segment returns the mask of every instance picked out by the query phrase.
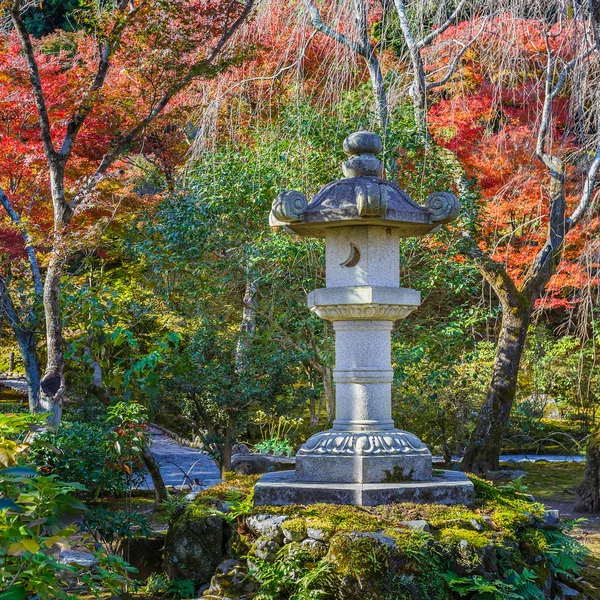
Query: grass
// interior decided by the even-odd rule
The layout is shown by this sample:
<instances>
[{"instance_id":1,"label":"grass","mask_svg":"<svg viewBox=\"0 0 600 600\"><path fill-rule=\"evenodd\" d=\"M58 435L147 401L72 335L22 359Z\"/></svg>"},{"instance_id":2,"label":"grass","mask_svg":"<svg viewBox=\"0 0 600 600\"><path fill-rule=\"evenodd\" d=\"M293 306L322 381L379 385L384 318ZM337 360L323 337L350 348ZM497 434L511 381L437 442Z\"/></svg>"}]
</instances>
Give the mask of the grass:
<instances>
[{"instance_id":1,"label":"grass","mask_svg":"<svg viewBox=\"0 0 600 600\"><path fill-rule=\"evenodd\" d=\"M582 481L585 465L581 463L554 463L543 461L538 461L533 463L520 463L516 465L512 463L502 464L501 468L522 470L527 473L523 478L522 483L527 486L527 492L533 495L538 502L573 502L575 498L575 488ZM499 482L500 486L506 482Z\"/></svg>"}]
</instances>

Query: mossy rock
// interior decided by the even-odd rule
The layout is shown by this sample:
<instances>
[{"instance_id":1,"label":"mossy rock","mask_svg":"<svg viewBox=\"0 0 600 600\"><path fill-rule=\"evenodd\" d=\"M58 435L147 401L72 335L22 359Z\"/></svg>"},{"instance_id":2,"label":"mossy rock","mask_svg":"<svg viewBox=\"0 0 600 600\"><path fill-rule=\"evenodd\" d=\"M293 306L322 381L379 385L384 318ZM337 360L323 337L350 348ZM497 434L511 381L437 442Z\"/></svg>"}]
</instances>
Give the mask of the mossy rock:
<instances>
[{"instance_id":1,"label":"mossy rock","mask_svg":"<svg viewBox=\"0 0 600 600\"><path fill-rule=\"evenodd\" d=\"M543 523L544 507L510 491L496 489L485 481L475 478L476 498L472 506L401 503L371 507L330 505L264 506L253 507L251 503L251 478L241 480L231 479L214 490L207 490L199 499L194 510L206 516L236 489L239 501L235 511L242 550L237 553L247 577L244 581L253 582L261 593L267 595L277 588L278 598L291 597L295 594L327 600L430 600L459 600L466 596L475 597L484 584L496 586L498 593L518 597L528 585L545 594L555 582L556 564L560 557L560 569L571 561L576 572L576 543L559 530L548 530ZM284 515L288 518L281 527L289 533L283 536L281 548L262 557L255 550L256 543L262 543L258 534L247 525L248 516L260 514ZM403 523L417 520L427 521L428 530L409 529ZM318 530L320 540L307 538L312 530ZM309 543L318 545L318 553Z\"/></svg>"},{"instance_id":2,"label":"mossy rock","mask_svg":"<svg viewBox=\"0 0 600 600\"><path fill-rule=\"evenodd\" d=\"M208 583L213 575L217 566L222 562L230 534L228 526L223 518L201 504L197 503L191 503L176 517L170 525L165 541L163 553L163 566L170 578L191 580L198 586Z\"/></svg>"}]
</instances>

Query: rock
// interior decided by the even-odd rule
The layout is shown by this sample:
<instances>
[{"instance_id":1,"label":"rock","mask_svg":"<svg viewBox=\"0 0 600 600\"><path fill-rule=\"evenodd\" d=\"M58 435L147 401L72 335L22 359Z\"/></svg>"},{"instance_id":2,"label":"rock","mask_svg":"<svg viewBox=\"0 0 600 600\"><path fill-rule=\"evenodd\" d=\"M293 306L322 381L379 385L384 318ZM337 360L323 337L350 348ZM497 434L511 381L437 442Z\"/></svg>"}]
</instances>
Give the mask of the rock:
<instances>
[{"instance_id":1,"label":"rock","mask_svg":"<svg viewBox=\"0 0 600 600\"><path fill-rule=\"evenodd\" d=\"M250 455L250 450L249 448L246 444L240 443L232 445L232 457L241 455L244 456Z\"/></svg>"},{"instance_id":2,"label":"rock","mask_svg":"<svg viewBox=\"0 0 600 600\"><path fill-rule=\"evenodd\" d=\"M242 567L242 563L235 559L229 558L231 559L227 559L218 565L216 569L216 573L226 574L236 568Z\"/></svg>"},{"instance_id":3,"label":"rock","mask_svg":"<svg viewBox=\"0 0 600 600\"><path fill-rule=\"evenodd\" d=\"M321 557L326 555L329 548L327 544L321 541L311 538L307 538L302 541L300 545L305 548Z\"/></svg>"},{"instance_id":4,"label":"rock","mask_svg":"<svg viewBox=\"0 0 600 600\"><path fill-rule=\"evenodd\" d=\"M401 521L400 524L401 528L407 528L412 530L430 532L430 526L428 522L424 520L413 520L411 521Z\"/></svg>"},{"instance_id":5,"label":"rock","mask_svg":"<svg viewBox=\"0 0 600 600\"><path fill-rule=\"evenodd\" d=\"M209 582L217 567L222 561L227 538L225 528L228 527L223 519L217 515L211 513L204 507L192 503L185 507L184 511L171 523L165 539L163 554L163 567L167 574L172 578L192 580L196 585L200 586Z\"/></svg>"},{"instance_id":6,"label":"rock","mask_svg":"<svg viewBox=\"0 0 600 600\"><path fill-rule=\"evenodd\" d=\"M468 523L469 527L474 530L478 532L483 532L485 529L484 525L483 525L476 519L471 519Z\"/></svg>"},{"instance_id":7,"label":"rock","mask_svg":"<svg viewBox=\"0 0 600 600\"><path fill-rule=\"evenodd\" d=\"M501 469L503 470L488 471L486 474L486 479L490 481L512 480L526 475L527 473L521 470Z\"/></svg>"},{"instance_id":8,"label":"rock","mask_svg":"<svg viewBox=\"0 0 600 600\"><path fill-rule=\"evenodd\" d=\"M325 541L329 540L331 536L331 532L322 529L309 527L307 529L307 536L315 540L321 541Z\"/></svg>"},{"instance_id":9,"label":"rock","mask_svg":"<svg viewBox=\"0 0 600 600\"><path fill-rule=\"evenodd\" d=\"M257 591L258 585L254 582L247 580L243 565L239 561L232 559L228 559L218 565L214 576L211 580L210 586L206 586L202 594L204 598L230 600L248 598L248 594L252 594Z\"/></svg>"},{"instance_id":10,"label":"rock","mask_svg":"<svg viewBox=\"0 0 600 600\"><path fill-rule=\"evenodd\" d=\"M252 454L248 455L236 455L231 458L231 468L235 473L244 475L261 474L273 471L274 467L271 460L270 460L265 456L257 454Z\"/></svg>"},{"instance_id":11,"label":"rock","mask_svg":"<svg viewBox=\"0 0 600 600\"><path fill-rule=\"evenodd\" d=\"M488 527L489 527L493 530L498 532L499 528L489 516L486 515L481 517Z\"/></svg>"},{"instance_id":12,"label":"rock","mask_svg":"<svg viewBox=\"0 0 600 600\"><path fill-rule=\"evenodd\" d=\"M392 538L381 533L377 532L362 532L358 533L352 533L350 537L354 539L361 538L370 538L376 541L381 544L386 546L390 548L396 548L397 546L396 541Z\"/></svg>"},{"instance_id":13,"label":"rock","mask_svg":"<svg viewBox=\"0 0 600 600\"><path fill-rule=\"evenodd\" d=\"M570 597L578 597L580 596L579 592L560 582L554 582L555 595L554 597L558 600L563 600Z\"/></svg>"},{"instance_id":14,"label":"rock","mask_svg":"<svg viewBox=\"0 0 600 600\"><path fill-rule=\"evenodd\" d=\"M525 510L522 514L526 516L528 519L530 525L534 525L536 521L535 517L530 513L526 511Z\"/></svg>"},{"instance_id":15,"label":"rock","mask_svg":"<svg viewBox=\"0 0 600 600\"><path fill-rule=\"evenodd\" d=\"M255 535L280 542L283 536L282 529L282 524L289 519L289 517L276 515L262 514L247 517L246 523L249 528Z\"/></svg>"},{"instance_id":16,"label":"rock","mask_svg":"<svg viewBox=\"0 0 600 600\"><path fill-rule=\"evenodd\" d=\"M284 542L286 543L295 542L299 542L303 540L306 536L303 531L289 530L284 525L282 528L282 532L284 536Z\"/></svg>"},{"instance_id":17,"label":"rock","mask_svg":"<svg viewBox=\"0 0 600 600\"><path fill-rule=\"evenodd\" d=\"M90 567L97 564L97 560L93 554L84 551L62 550L59 555L58 559L59 563L66 565L75 565L83 567Z\"/></svg>"},{"instance_id":18,"label":"rock","mask_svg":"<svg viewBox=\"0 0 600 600\"><path fill-rule=\"evenodd\" d=\"M529 501L529 502L533 503L535 502L535 498L533 495L524 493L520 493L519 495L525 500Z\"/></svg>"},{"instance_id":19,"label":"rock","mask_svg":"<svg viewBox=\"0 0 600 600\"><path fill-rule=\"evenodd\" d=\"M560 517L560 510L547 510L541 520L545 528L554 529L558 529L560 525L561 518Z\"/></svg>"},{"instance_id":20,"label":"rock","mask_svg":"<svg viewBox=\"0 0 600 600\"><path fill-rule=\"evenodd\" d=\"M280 548L280 545L272 539L264 538L259 538L254 545L254 554L256 557L265 561L272 562L275 558L277 553Z\"/></svg>"}]
</instances>

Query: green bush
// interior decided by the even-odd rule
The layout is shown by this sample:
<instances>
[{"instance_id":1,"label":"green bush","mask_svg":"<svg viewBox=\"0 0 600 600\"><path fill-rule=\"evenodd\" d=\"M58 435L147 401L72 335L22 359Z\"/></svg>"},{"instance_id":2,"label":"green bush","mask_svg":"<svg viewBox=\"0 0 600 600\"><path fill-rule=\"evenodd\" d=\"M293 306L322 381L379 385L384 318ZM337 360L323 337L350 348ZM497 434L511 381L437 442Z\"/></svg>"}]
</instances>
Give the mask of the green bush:
<instances>
[{"instance_id":1,"label":"green bush","mask_svg":"<svg viewBox=\"0 0 600 600\"><path fill-rule=\"evenodd\" d=\"M109 429L105 427L81 423L64 423L58 432L47 432L41 435L39 439L47 444L33 449L31 458L46 474L55 474L62 480L69 482L78 482L86 488L88 497L96 498L101 495L118 495L126 492L126 482L122 471L114 468L116 460L114 446L107 441Z\"/></svg>"},{"instance_id":2,"label":"green bush","mask_svg":"<svg viewBox=\"0 0 600 600\"><path fill-rule=\"evenodd\" d=\"M99 543L109 552L116 553L118 544L123 542L141 538L147 538L150 534L152 529L150 523L145 515L129 511L111 511L101 506L89 508L84 517L84 523L87 530L92 536Z\"/></svg>"}]
</instances>

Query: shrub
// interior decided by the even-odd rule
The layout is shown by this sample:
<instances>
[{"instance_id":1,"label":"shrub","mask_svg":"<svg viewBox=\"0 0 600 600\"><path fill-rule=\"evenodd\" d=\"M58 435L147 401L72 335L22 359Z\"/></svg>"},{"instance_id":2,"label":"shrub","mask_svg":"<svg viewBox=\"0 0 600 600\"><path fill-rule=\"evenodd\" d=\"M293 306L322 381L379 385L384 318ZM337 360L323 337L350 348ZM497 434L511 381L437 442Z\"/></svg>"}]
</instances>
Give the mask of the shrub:
<instances>
[{"instance_id":1,"label":"shrub","mask_svg":"<svg viewBox=\"0 0 600 600\"><path fill-rule=\"evenodd\" d=\"M114 447L106 441L110 430L101 426L74 422L63 424L58 432L46 432L40 436L39 440L50 445L40 446L32 450L32 459L46 474L55 474L61 479L67 482L78 482L84 485L89 497L96 498L101 495L118 495L126 492L126 482L122 472L114 468L115 458Z\"/></svg>"}]
</instances>

